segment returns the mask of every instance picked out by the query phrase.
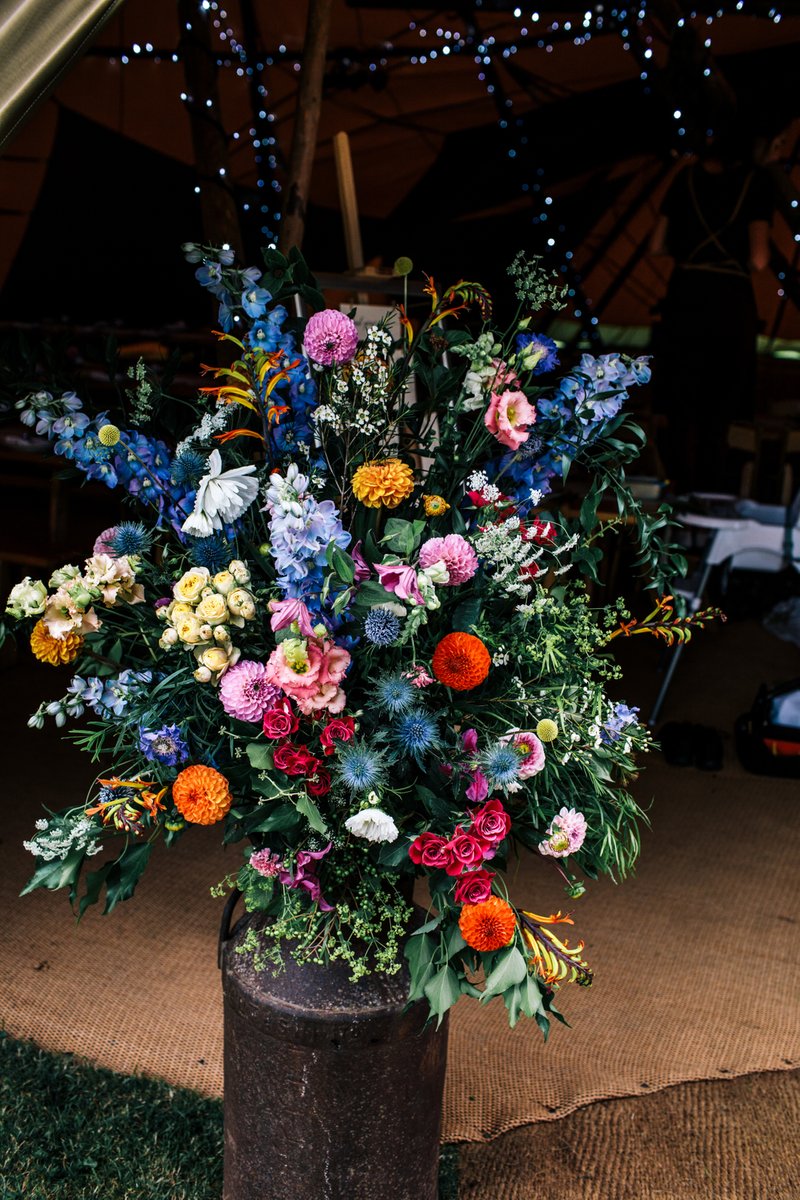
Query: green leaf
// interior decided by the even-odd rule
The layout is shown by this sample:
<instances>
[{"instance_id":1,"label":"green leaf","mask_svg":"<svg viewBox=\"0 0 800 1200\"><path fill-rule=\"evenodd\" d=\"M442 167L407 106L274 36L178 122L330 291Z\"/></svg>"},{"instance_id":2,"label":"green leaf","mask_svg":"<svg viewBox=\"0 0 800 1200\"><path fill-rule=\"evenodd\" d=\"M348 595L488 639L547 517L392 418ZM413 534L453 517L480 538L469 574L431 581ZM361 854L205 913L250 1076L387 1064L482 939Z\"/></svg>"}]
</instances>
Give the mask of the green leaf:
<instances>
[{"instance_id":1,"label":"green leaf","mask_svg":"<svg viewBox=\"0 0 800 1200\"><path fill-rule=\"evenodd\" d=\"M366 580L360 584L354 602L357 606L367 606L371 607L375 605L397 602L396 597L376 581Z\"/></svg>"},{"instance_id":2,"label":"green leaf","mask_svg":"<svg viewBox=\"0 0 800 1200\"><path fill-rule=\"evenodd\" d=\"M116 864L116 860L112 859L103 864L99 869L86 875L86 891L79 904L79 919L89 906L98 902L101 890L106 881L111 870Z\"/></svg>"},{"instance_id":3,"label":"green leaf","mask_svg":"<svg viewBox=\"0 0 800 1200\"><path fill-rule=\"evenodd\" d=\"M424 935L425 934L431 932L439 926L442 920L442 915L437 915L414 931L411 935L412 937Z\"/></svg>"},{"instance_id":4,"label":"green leaf","mask_svg":"<svg viewBox=\"0 0 800 1200\"><path fill-rule=\"evenodd\" d=\"M105 915L111 912L118 902L126 900L132 895L141 876L145 869L152 851L152 843L146 843L125 851L109 872L106 881L106 903L103 911Z\"/></svg>"},{"instance_id":5,"label":"green leaf","mask_svg":"<svg viewBox=\"0 0 800 1200\"><path fill-rule=\"evenodd\" d=\"M430 1004L432 1013L438 1016L437 1027L440 1023L444 1015L460 997L461 993L460 982L453 968L447 966L434 974L425 985L424 993Z\"/></svg>"},{"instance_id":6,"label":"green leaf","mask_svg":"<svg viewBox=\"0 0 800 1200\"><path fill-rule=\"evenodd\" d=\"M520 985L520 1000L522 1012L527 1016L532 1018L544 1012L542 990L534 977L528 974L527 979Z\"/></svg>"},{"instance_id":7,"label":"green leaf","mask_svg":"<svg viewBox=\"0 0 800 1200\"><path fill-rule=\"evenodd\" d=\"M452 808L450 801L422 785L417 785L415 792L415 797L418 803L421 803L434 820L440 821L446 824L450 821Z\"/></svg>"},{"instance_id":8,"label":"green leaf","mask_svg":"<svg viewBox=\"0 0 800 1200\"><path fill-rule=\"evenodd\" d=\"M466 944L458 924L454 924L447 935L446 944L446 953L449 960L456 954L465 948Z\"/></svg>"},{"instance_id":9,"label":"green leaf","mask_svg":"<svg viewBox=\"0 0 800 1200\"><path fill-rule=\"evenodd\" d=\"M273 768L273 752L271 747L264 743L249 743L246 748L246 752L251 765L256 770L268 770Z\"/></svg>"},{"instance_id":10,"label":"green leaf","mask_svg":"<svg viewBox=\"0 0 800 1200\"><path fill-rule=\"evenodd\" d=\"M355 579L355 564L352 558L341 550L338 546L334 545L331 555L331 565L334 571L340 580L348 585L352 584Z\"/></svg>"},{"instance_id":11,"label":"green leaf","mask_svg":"<svg viewBox=\"0 0 800 1200\"><path fill-rule=\"evenodd\" d=\"M377 857L378 864L386 867L395 868L411 862L408 856L408 848L409 844L408 839L402 836L391 843L383 843L380 847Z\"/></svg>"},{"instance_id":12,"label":"green leaf","mask_svg":"<svg viewBox=\"0 0 800 1200\"><path fill-rule=\"evenodd\" d=\"M39 888L43 887L53 890L73 884L77 880L85 855L85 849L76 847L63 859L58 859L43 863L38 867L21 892L21 896L26 895Z\"/></svg>"},{"instance_id":13,"label":"green leaf","mask_svg":"<svg viewBox=\"0 0 800 1200\"><path fill-rule=\"evenodd\" d=\"M517 946L513 945L504 952L498 956L495 965L486 979L483 997L483 1002L513 986L522 982L528 973L526 960Z\"/></svg>"},{"instance_id":14,"label":"green leaf","mask_svg":"<svg viewBox=\"0 0 800 1200\"><path fill-rule=\"evenodd\" d=\"M461 632L470 632L479 620L482 602L481 597L477 596L461 602L457 605L452 614L451 626L454 631Z\"/></svg>"},{"instance_id":15,"label":"green leaf","mask_svg":"<svg viewBox=\"0 0 800 1200\"><path fill-rule=\"evenodd\" d=\"M410 558L419 539L411 522L398 518L390 518L386 521L385 534L381 540L381 544L385 545L394 553L398 554L406 561Z\"/></svg>"},{"instance_id":16,"label":"green leaf","mask_svg":"<svg viewBox=\"0 0 800 1200\"><path fill-rule=\"evenodd\" d=\"M300 795L295 802L296 809L305 817L312 829L322 834L327 834L328 830L319 808L308 795Z\"/></svg>"},{"instance_id":17,"label":"green leaf","mask_svg":"<svg viewBox=\"0 0 800 1200\"><path fill-rule=\"evenodd\" d=\"M410 938L406 945L404 953L409 966L411 985L407 1003L420 999L424 993L425 986L433 973L433 959L438 946L429 934L424 934L419 937Z\"/></svg>"}]
</instances>

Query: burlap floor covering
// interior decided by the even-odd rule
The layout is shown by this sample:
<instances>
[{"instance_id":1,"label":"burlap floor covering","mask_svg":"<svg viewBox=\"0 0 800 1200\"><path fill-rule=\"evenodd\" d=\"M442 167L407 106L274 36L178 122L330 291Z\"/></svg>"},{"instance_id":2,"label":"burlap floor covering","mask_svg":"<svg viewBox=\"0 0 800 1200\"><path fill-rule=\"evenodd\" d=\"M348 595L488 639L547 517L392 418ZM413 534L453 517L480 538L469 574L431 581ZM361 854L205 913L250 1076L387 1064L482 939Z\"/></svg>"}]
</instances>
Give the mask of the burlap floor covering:
<instances>
[{"instance_id":1,"label":"burlap floor covering","mask_svg":"<svg viewBox=\"0 0 800 1200\"><path fill-rule=\"evenodd\" d=\"M725 768L714 775L668 767L655 755L636 787L642 804L656 797L638 876L620 888L603 881L570 907L597 979L591 990L563 989L559 1004L574 1028L555 1027L546 1047L532 1023L507 1031L504 1008L461 1002L453 1018L444 1135L450 1141L480 1141L533 1122L552 1121L601 1098L641 1096L683 1081L715 1079L800 1065L798 951L798 804L800 784L745 775L727 747ZM158 851L134 899L105 919L92 910L76 927L63 896L42 892L16 899L33 863L21 847L43 802L55 808L81 795L91 773L84 758L49 735L26 730L24 720L41 696L57 696L63 682L48 668L13 668L2 673L7 712L1 726L5 763L0 886L5 917L0 962L0 1019L12 1035L32 1038L47 1048L76 1052L120 1072L147 1072L212 1095L221 1092L221 1007L214 946L221 907L206 887L239 865L238 850L221 851L216 830L196 830L169 852ZM759 680L800 674L800 654L751 625L740 625L688 651L664 718L679 716L727 727L750 702ZM512 892L527 907L543 913L566 907L557 879L544 860L530 857L520 865ZM631 646L643 677L630 699L652 690L650 649ZM614 1107L602 1108L609 1138L614 1136ZM510 1189L492 1193L513 1198L537 1193ZM635 1191L603 1191L602 1196L640 1195ZM567 1199L584 1192L550 1191ZM682 1121L701 1121L699 1110Z\"/></svg>"}]
</instances>

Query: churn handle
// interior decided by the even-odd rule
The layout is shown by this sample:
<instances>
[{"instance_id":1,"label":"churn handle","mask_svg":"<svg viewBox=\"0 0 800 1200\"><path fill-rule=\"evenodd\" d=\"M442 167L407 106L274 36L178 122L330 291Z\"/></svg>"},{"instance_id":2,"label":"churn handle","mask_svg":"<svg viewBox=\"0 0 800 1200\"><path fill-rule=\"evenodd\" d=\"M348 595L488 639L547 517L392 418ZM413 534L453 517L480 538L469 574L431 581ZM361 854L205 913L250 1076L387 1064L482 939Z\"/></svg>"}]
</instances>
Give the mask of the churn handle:
<instances>
[{"instance_id":1,"label":"churn handle","mask_svg":"<svg viewBox=\"0 0 800 1200\"><path fill-rule=\"evenodd\" d=\"M223 911L219 934L218 947L218 969L222 969L222 958L224 946L231 934L231 921L234 910L238 901L241 897L242 893L238 888L234 888L228 898Z\"/></svg>"}]
</instances>

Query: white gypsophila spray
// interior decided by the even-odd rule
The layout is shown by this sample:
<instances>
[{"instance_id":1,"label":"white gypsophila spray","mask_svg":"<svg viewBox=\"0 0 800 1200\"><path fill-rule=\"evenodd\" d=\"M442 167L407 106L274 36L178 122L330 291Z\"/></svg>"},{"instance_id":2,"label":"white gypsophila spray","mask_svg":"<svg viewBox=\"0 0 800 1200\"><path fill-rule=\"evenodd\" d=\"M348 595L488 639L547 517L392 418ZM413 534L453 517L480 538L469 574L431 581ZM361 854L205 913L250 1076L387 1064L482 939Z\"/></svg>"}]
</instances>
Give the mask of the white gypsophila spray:
<instances>
[{"instance_id":1,"label":"white gypsophila spray","mask_svg":"<svg viewBox=\"0 0 800 1200\"><path fill-rule=\"evenodd\" d=\"M175 452L175 457L179 458L183 452L191 446L193 442L202 443L210 442L215 434L225 429L231 418L234 405L223 404L213 412L206 413L195 430L179 443Z\"/></svg>"},{"instance_id":2,"label":"white gypsophila spray","mask_svg":"<svg viewBox=\"0 0 800 1200\"><path fill-rule=\"evenodd\" d=\"M82 814L74 814L50 819L40 819L35 822L36 834L32 840L23 842L24 848L42 861L63 860L72 851L78 849L83 850L88 856L92 856L100 851L101 845L95 838L97 831L91 820Z\"/></svg>"}]
</instances>

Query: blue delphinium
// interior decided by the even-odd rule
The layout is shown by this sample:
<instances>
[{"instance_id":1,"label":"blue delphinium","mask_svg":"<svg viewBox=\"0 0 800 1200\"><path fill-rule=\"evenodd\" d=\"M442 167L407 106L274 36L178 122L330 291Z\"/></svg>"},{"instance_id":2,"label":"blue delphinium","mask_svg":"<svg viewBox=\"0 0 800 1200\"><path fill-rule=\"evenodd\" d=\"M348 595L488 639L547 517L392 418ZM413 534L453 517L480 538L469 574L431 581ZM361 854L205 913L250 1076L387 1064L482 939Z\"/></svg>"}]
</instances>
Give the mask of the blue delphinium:
<instances>
[{"instance_id":1,"label":"blue delphinium","mask_svg":"<svg viewBox=\"0 0 800 1200\"><path fill-rule=\"evenodd\" d=\"M481 767L491 787L506 788L517 780L518 776L520 760L518 755L511 745L501 743L486 751L481 757Z\"/></svg>"},{"instance_id":2,"label":"blue delphinium","mask_svg":"<svg viewBox=\"0 0 800 1200\"><path fill-rule=\"evenodd\" d=\"M379 647L387 647L394 644L400 633L400 619L389 609L380 607L371 608L364 620L364 634L368 641Z\"/></svg>"},{"instance_id":3,"label":"blue delphinium","mask_svg":"<svg viewBox=\"0 0 800 1200\"><path fill-rule=\"evenodd\" d=\"M309 481L292 462L284 475L272 473L266 495L267 509L270 515L270 554L274 558L278 572L278 585L287 597L303 599L310 608L318 610L328 547L332 544L346 550L351 535L344 530L334 503L328 500L318 502L309 490Z\"/></svg>"},{"instance_id":4,"label":"blue delphinium","mask_svg":"<svg viewBox=\"0 0 800 1200\"><path fill-rule=\"evenodd\" d=\"M74 457L76 445L81 441L90 423L90 418L81 411L69 411L52 423L52 434L56 435L56 441L53 448L55 453L69 459Z\"/></svg>"},{"instance_id":5,"label":"blue delphinium","mask_svg":"<svg viewBox=\"0 0 800 1200\"><path fill-rule=\"evenodd\" d=\"M611 708L600 729L600 739L607 744L617 741L628 726L638 722L639 707L629 707L623 703L616 703Z\"/></svg>"},{"instance_id":6,"label":"blue delphinium","mask_svg":"<svg viewBox=\"0 0 800 1200\"><path fill-rule=\"evenodd\" d=\"M125 556L129 557L146 555L152 544L152 535L141 522L123 522L116 526L113 535L109 540L109 545L113 555L120 557Z\"/></svg>"},{"instance_id":7,"label":"blue delphinium","mask_svg":"<svg viewBox=\"0 0 800 1200\"><path fill-rule=\"evenodd\" d=\"M166 766L173 766L185 761L189 756L189 749L181 730L178 726L172 724L161 727L157 732L140 728L139 743L139 748L148 760L161 763Z\"/></svg>"},{"instance_id":8,"label":"blue delphinium","mask_svg":"<svg viewBox=\"0 0 800 1200\"><path fill-rule=\"evenodd\" d=\"M377 679L372 695L378 708L394 716L408 711L418 700L418 691L409 680L398 674L384 674Z\"/></svg>"},{"instance_id":9,"label":"blue delphinium","mask_svg":"<svg viewBox=\"0 0 800 1200\"><path fill-rule=\"evenodd\" d=\"M524 332L516 335L517 364L521 370L531 370L534 376L541 375L554 369L559 363L556 343L544 334L531 332Z\"/></svg>"},{"instance_id":10,"label":"blue delphinium","mask_svg":"<svg viewBox=\"0 0 800 1200\"><path fill-rule=\"evenodd\" d=\"M345 787L356 794L373 790L381 785L386 776L386 764L382 753L367 745L349 743L337 749L338 762L334 771Z\"/></svg>"},{"instance_id":11,"label":"blue delphinium","mask_svg":"<svg viewBox=\"0 0 800 1200\"><path fill-rule=\"evenodd\" d=\"M420 766L424 756L440 747L439 731L435 718L422 708L412 708L403 714L390 730L389 739L391 745L403 759L410 757Z\"/></svg>"},{"instance_id":12,"label":"blue delphinium","mask_svg":"<svg viewBox=\"0 0 800 1200\"><path fill-rule=\"evenodd\" d=\"M148 671L135 671L127 668L117 676L107 678L74 676L67 688L68 693L75 703L83 703L103 719L122 716L131 700L143 692L152 681L152 673Z\"/></svg>"}]
</instances>

